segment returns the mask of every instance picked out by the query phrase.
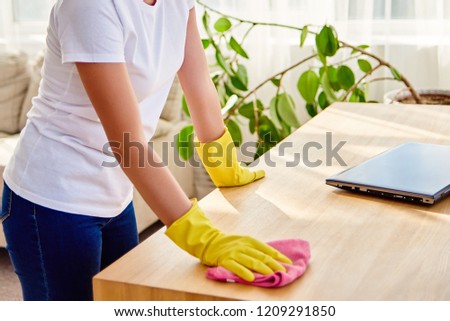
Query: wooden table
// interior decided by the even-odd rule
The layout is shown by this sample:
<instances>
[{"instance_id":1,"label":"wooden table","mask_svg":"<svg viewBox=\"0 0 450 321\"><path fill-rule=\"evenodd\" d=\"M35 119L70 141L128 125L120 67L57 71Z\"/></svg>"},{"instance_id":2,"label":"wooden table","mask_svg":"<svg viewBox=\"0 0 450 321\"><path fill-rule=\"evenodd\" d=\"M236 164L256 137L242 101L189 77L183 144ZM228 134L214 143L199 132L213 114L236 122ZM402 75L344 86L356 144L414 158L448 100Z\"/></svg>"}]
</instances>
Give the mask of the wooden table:
<instances>
[{"instance_id":1,"label":"wooden table","mask_svg":"<svg viewBox=\"0 0 450 321\"><path fill-rule=\"evenodd\" d=\"M267 289L207 280L204 275L206 268L195 259L179 249L165 235L162 229L95 277L94 290L96 300L359 300L450 300L450 197L430 207L370 197L336 189L325 184L325 178L344 169L335 158L327 167L326 160L326 132L332 133L332 147L342 141L346 141L339 154L349 167L396 145L410 141L450 145L450 106L433 106L358 104L341 103L333 105L303 126L281 144L286 149L272 149L267 159L257 166L266 170L266 178L245 187L217 189L199 203L219 228L227 232L251 235L265 241L289 238L301 238L310 241L312 258L305 274L291 285L278 289ZM295 166L291 166L305 145L317 141L324 149L310 148L307 161L324 160L321 166L309 167L303 162Z\"/></svg>"}]
</instances>

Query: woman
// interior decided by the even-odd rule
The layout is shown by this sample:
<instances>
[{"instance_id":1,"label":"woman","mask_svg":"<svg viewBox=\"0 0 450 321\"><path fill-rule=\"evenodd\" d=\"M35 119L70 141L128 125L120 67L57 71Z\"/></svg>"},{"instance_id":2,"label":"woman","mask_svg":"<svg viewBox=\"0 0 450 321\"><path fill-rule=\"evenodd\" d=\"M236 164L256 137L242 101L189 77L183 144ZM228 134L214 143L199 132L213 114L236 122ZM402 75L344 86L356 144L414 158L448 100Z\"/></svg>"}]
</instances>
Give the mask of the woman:
<instances>
[{"instance_id":1,"label":"woman","mask_svg":"<svg viewBox=\"0 0 450 321\"><path fill-rule=\"evenodd\" d=\"M174 77L177 72L188 102L199 143L198 150L202 157L208 157L207 148L213 144L224 146L232 142L222 120L217 94L211 81L196 24L194 0L59 0L52 10L47 37L47 49L39 94L34 100L28 121L14 155L4 173L5 184L3 198L2 219L10 256L21 283L25 300L92 300L92 276L139 243L131 198L133 184L167 228L166 234L180 247L200 259L202 263L213 266L221 265L247 280L253 280L253 271L266 274L285 269L278 261L290 263L289 259L270 247L252 238L224 234L213 226L196 203L189 200L168 170L147 144L154 131ZM210 167L210 175L217 184L223 186L243 185L263 176L262 172L252 172L240 167L233 150L233 166ZM107 142L122 166L114 168L100 166L108 157L101 151ZM142 156L137 149L124 145L126 134L128 141L141 144L146 151ZM140 166L142 157L146 157L145 166ZM123 159L128 159L129 166L123 166Z\"/></svg>"}]
</instances>

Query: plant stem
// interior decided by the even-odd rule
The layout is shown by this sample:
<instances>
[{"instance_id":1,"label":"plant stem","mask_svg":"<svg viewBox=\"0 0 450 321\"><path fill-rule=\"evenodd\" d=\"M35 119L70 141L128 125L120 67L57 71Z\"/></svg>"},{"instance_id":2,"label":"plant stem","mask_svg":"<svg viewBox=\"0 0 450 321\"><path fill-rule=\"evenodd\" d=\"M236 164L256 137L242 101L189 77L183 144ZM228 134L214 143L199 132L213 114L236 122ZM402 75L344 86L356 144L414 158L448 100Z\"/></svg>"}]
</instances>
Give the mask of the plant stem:
<instances>
[{"instance_id":1,"label":"plant stem","mask_svg":"<svg viewBox=\"0 0 450 321\"><path fill-rule=\"evenodd\" d=\"M299 31L303 31L303 28L284 24L263 22L258 22L239 18L231 15L225 14L217 10L212 8L204 3L200 0L197 0L197 2L206 9L227 18L238 21L238 22L252 24L254 28L255 25L264 26L268 26L277 27ZM350 48L359 52L362 54L377 60L380 64L392 69L394 68L390 63L383 59L359 47L351 45L343 41L339 40L340 46ZM422 101L419 95L412 85L410 81L402 74L400 74L400 79L404 84L410 92L417 104L421 104ZM316 35L318 33L308 30L308 33Z\"/></svg>"},{"instance_id":2,"label":"plant stem","mask_svg":"<svg viewBox=\"0 0 450 321\"><path fill-rule=\"evenodd\" d=\"M250 91L235 104L235 106L229 110L228 114L225 120L228 120L244 102L247 99L252 95L258 90L273 79L283 75L289 71L295 68L312 59L317 57L317 54L313 54L292 65L278 73L268 78L262 82L253 89Z\"/></svg>"},{"instance_id":3,"label":"plant stem","mask_svg":"<svg viewBox=\"0 0 450 321\"><path fill-rule=\"evenodd\" d=\"M360 52L364 55L368 56L378 61L380 65L383 65L391 69L394 68L390 63L383 59L361 48L354 46L342 41L339 41L343 47L351 48ZM421 104L422 102L421 98L408 79L401 74L400 75L400 79L408 89L413 97L417 104Z\"/></svg>"},{"instance_id":4,"label":"plant stem","mask_svg":"<svg viewBox=\"0 0 450 321\"><path fill-rule=\"evenodd\" d=\"M343 60L339 61L336 62L329 65L330 66L339 66L345 63L356 59L362 56L362 53L361 53L357 55L353 55Z\"/></svg>"},{"instance_id":5,"label":"plant stem","mask_svg":"<svg viewBox=\"0 0 450 321\"><path fill-rule=\"evenodd\" d=\"M366 73L363 77L360 78L358 82L357 82L350 88L342 99L341 101L346 101L346 100L351 93L360 85L363 80L369 76L375 71L384 65L380 64L379 64L370 71Z\"/></svg>"},{"instance_id":6,"label":"plant stem","mask_svg":"<svg viewBox=\"0 0 450 321\"><path fill-rule=\"evenodd\" d=\"M367 84L379 81L387 81L385 80L399 81L398 79L391 77L378 77L380 78L375 78L368 81L365 83Z\"/></svg>"},{"instance_id":7,"label":"plant stem","mask_svg":"<svg viewBox=\"0 0 450 321\"><path fill-rule=\"evenodd\" d=\"M233 16L226 14L223 13L211 7L199 0L197 0L197 3L204 7L206 9L210 11L220 15L227 18L238 21L242 23L255 24L253 25L271 26L278 27L300 31L304 29L302 28L288 25L275 23L259 22L247 20Z\"/></svg>"},{"instance_id":8,"label":"plant stem","mask_svg":"<svg viewBox=\"0 0 450 321\"><path fill-rule=\"evenodd\" d=\"M255 126L255 131L257 135L259 144L260 143L262 143L262 140L259 134L259 119L257 103L257 98L256 93L254 93L253 108L254 112Z\"/></svg>"}]
</instances>

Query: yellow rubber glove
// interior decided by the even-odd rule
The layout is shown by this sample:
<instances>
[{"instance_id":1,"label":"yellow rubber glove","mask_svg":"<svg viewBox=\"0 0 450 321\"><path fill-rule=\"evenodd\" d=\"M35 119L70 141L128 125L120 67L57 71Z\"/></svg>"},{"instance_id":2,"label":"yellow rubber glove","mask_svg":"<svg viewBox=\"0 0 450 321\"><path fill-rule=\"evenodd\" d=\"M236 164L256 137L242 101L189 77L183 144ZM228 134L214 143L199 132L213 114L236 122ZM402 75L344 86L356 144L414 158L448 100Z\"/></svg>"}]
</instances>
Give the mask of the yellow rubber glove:
<instances>
[{"instance_id":1,"label":"yellow rubber glove","mask_svg":"<svg viewBox=\"0 0 450 321\"><path fill-rule=\"evenodd\" d=\"M200 259L203 264L210 266L222 266L243 279L250 282L254 280L254 276L253 271L263 274L270 274L277 270L286 271L284 267L277 261L292 264L291 260L270 246L248 236L230 235L225 234L213 226L212 223L204 214L195 199L192 207L186 214L170 225L165 232L170 239L181 248L192 255Z\"/></svg>"},{"instance_id":2,"label":"yellow rubber glove","mask_svg":"<svg viewBox=\"0 0 450 321\"><path fill-rule=\"evenodd\" d=\"M265 176L265 172L262 170L251 171L246 168L241 166L237 158L236 148L235 147L231 135L226 128L224 133L221 137L214 141L206 143L202 143L198 141L197 136L195 139L195 147L201 161L212 180L217 187L241 186L252 182Z\"/></svg>"}]
</instances>

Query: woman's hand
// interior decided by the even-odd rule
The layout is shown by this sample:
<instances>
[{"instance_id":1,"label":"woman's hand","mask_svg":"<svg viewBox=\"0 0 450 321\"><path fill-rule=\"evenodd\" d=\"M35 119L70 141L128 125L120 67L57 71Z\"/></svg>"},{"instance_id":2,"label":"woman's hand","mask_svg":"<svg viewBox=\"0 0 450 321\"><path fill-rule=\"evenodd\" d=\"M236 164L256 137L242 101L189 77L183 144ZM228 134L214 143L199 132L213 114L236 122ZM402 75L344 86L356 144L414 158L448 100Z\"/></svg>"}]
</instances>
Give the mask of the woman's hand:
<instances>
[{"instance_id":1,"label":"woman's hand","mask_svg":"<svg viewBox=\"0 0 450 321\"><path fill-rule=\"evenodd\" d=\"M271 274L277 271L286 271L284 267L280 262L292 264L291 260L275 249L249 236L230 235L223 233L213 226L212 222L206 217L196 201L194 201L191 209L183 216L167 228L166 235L176 244L187 252L196 257L204 264L210 266L222 266L247 281L252 282L255 277L253 272L264 274Z\"/></svg>"},{"instance_id":2,"label":"woman's hand","mask_svg":"<svg viewBox=\"0 0 450 321\"><path fill-rule=\"evenodd\" d=\"M237 158L236 151L228 131L224 130L224 124L221 112L221 107L216 89L210 77L208 66L201 40L197 27L195 9L191 9L189 18L184 62L178 74L189 108L190 114L196 131L196 149L206 169L216 186L238 186L247 184L265 176L264 171L260 170L253 172L241 166Z\"/></svg>"},{"instance_id":3,"label":"woman's hand","mask_svg":"<svg viewBox=\"0 0 450 321\"><path fill-rule=\"evenodd\" d=\"M226 127L224 134L219 138L211 142L205 143L200 143L197 138L194 143L194 144L201 161L215 185L219 187L226 187L246 185L265 176L265 172L262 170L251 171L247 168L241 166L238 160L235 146L231 136Z\"/></svg>"}]
</instances>

